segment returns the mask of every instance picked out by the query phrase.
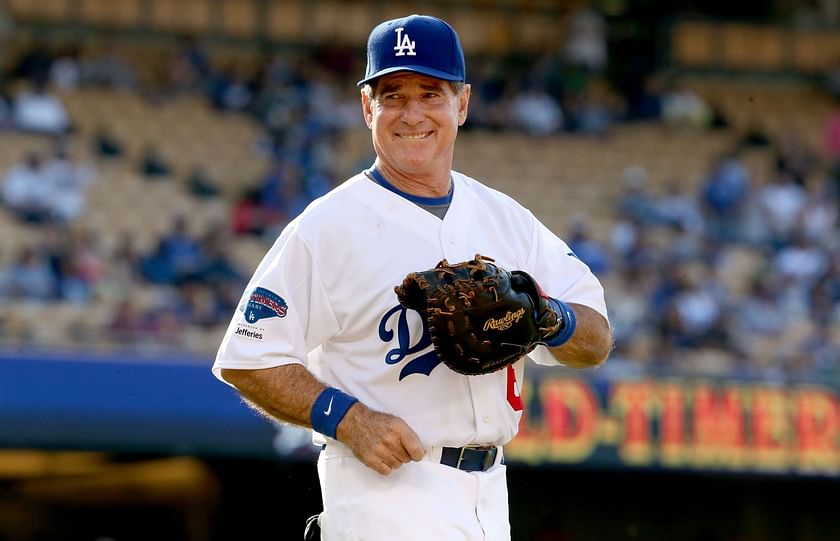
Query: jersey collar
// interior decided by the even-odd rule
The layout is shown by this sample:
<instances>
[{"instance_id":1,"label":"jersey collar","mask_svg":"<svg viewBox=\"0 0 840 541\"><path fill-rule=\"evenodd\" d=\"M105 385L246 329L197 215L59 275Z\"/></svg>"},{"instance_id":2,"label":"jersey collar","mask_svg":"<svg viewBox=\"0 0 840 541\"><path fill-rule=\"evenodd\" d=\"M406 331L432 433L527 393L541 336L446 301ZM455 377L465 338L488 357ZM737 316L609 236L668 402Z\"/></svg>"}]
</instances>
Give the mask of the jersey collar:
<instances>
[{"instance_id":1,"label":"jersey collar","mask_svg":"<svg viewBox=\"0 0 840 541\"><path fill-rule=\"evenodd\" d=\"M377 168L372 166L364 172L379 184L390 191L410 201L419 205L434 206L447 205L451 203L453 197L454 187L454 182L451 182L450 190L445 196L437 197L426 197L410 194L399 189L389 182L385 178Z\"/></svg>"}]
</instances>

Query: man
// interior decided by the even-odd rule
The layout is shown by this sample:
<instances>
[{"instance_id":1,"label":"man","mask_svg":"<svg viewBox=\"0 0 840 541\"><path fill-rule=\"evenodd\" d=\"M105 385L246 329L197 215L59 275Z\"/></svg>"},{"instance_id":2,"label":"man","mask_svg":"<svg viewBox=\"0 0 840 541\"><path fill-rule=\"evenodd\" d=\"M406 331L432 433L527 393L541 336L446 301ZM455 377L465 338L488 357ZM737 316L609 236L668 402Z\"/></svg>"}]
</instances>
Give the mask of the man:
<instances>
[{"instance_id":1,"label":"man","mask_svg":"<svg viewBox=\"0 0 840 541\"><path fill-rule=\"evenodd\" d=\"M500 267L526 270L549 296L564 299L577 322L566 321L567 336L551 350L542 344L528 356L542 364L587 367L603 363L612 347L602 287L588 268L529 212L513 200L451 169L457 130L466 118L471 88L466 84L464 57L457 33L444 21L428 16L415 15L378 24L369 37L367 73L360 83L362 109L377 157L371 168L351 178L315 202L286 227L255 272L215 359L214 374L234 386L253 407L276 420L314 428L315 443L324 445L318 463L324 509L319 521L324 540L510 540L503 446L515 436L522 408L518 382L522 381L525 359L489 375L465 376L452 371L438 360L422 317L399 304L394 289L409 272L427 269L442 259L465 261L479 253L493 258Z\"/></svg>"}]
</instances>

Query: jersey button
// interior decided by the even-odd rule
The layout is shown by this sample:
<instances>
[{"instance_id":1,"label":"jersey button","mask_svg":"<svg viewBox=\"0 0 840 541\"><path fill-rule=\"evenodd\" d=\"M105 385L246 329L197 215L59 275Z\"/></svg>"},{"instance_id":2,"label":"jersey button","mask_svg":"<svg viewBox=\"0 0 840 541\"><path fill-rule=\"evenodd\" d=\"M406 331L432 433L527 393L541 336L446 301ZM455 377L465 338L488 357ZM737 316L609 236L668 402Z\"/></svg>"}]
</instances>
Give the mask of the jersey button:
<instances>
[{"instance_id":1,"label":"jersey button","mask_svg":"<svg viewBox=\"0 0 840 541\"><path fill-rule=\"evenodd\" d=\"M488 423L490 419L490 416L486 414L485 414L482 419L484 423Z\"/></svg>"},{"instance_id":2,"label":"jersey button","mask_svg":"<svg viewBox=\"0 0 840 541\"><path fill-rule=\"evenodd\" d=\"M456 243L456 239L455 236L450 236L449 238L449 242L450 244L454 244Z\"/></svg>"}]
</instances>

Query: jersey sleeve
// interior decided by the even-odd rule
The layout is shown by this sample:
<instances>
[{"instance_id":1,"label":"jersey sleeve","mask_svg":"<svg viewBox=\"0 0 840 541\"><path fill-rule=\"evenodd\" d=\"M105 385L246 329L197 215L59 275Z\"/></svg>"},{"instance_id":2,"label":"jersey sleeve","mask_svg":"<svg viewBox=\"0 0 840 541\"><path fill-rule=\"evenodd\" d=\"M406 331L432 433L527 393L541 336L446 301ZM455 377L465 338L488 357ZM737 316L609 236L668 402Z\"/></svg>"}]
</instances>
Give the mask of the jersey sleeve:
<instances>
[{"instance_id":1,"label":"jersey sleeve","mask_svg":"<svg viewBox=\"0 0 840 541\"><path fill-rule=\"evenodd\" d=\"M606 306L604 290L600 281L585 263L578 258L564 241L558 237L538 220L534 218L531 248L526 266L545 293L564 302L584 305L593 309L609 320ZM530 355L538 364L549 365L556 365L557 361L547 348L538 347Z\"/></svg>"},{"instance_id":2,"label":"jersey sleeve","mask_svg":"<svg viewBox=\"0 0 840 541\"><path fill-rule=\"evenodd\" d=\"M295 363L308 365L307 354L340 329L337 320L330 306L316 262L308 245L293 227L287 227L259 264L244 292L220 345L212 369L215 376L221 380L221 369L261 369Z\"/></svg>"}]
</instances>

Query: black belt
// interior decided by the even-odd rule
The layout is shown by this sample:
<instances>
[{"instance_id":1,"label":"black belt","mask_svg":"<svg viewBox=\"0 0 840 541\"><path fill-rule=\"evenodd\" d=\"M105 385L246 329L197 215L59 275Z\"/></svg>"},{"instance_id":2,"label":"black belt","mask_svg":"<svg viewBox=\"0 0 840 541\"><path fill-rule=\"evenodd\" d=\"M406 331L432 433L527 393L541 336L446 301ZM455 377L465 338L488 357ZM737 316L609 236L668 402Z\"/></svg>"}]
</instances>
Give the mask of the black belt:
<instances>
[{"instance_id":1,"label":"black belt","mask_svg":"<svg viewBox=\"0 0 840 541\"><path fill-rule=\"evenodd\" d=\"M499 449L495 446L467 446L459 448L447 447L442 447L440 463L457 469L470 472L481 471L486 471L494 465Z\"/></svg>"}]
</instances>

